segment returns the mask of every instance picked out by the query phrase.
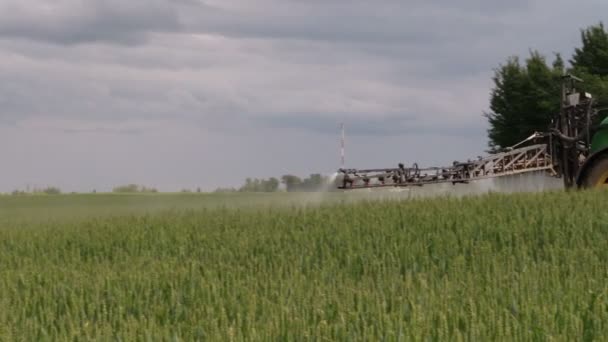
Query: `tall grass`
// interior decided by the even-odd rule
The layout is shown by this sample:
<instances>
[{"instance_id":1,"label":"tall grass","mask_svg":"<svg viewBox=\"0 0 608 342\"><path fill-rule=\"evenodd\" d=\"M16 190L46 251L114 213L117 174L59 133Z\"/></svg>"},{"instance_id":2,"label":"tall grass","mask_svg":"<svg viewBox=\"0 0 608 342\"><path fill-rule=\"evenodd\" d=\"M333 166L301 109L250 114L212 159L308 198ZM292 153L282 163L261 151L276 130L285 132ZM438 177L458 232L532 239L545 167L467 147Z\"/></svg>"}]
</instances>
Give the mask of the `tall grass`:
<instances>
[{"instance_id":1,"label":"tall grass","mask_svg":"<svg viewBox=\"0 0 608 342\"><path fill-rule=\"evenodd\" d=\"M346 340L450 340L537 340L541 341L602 340L608 339L608 193L591 192L514 195L493 195L473 198L421 200L405 202L381 201L326 205L307 208L295 206L250 208L207 206L184 200L181 207L159 212L125 211L115 215L95 211L93 204L82 219L18 220L15 215L0 228L0 340L203 340ZM49 217L45 206L32 206L29 216ZM47 201L67 201L65 196Z\"/></svg>"}]
</instances>

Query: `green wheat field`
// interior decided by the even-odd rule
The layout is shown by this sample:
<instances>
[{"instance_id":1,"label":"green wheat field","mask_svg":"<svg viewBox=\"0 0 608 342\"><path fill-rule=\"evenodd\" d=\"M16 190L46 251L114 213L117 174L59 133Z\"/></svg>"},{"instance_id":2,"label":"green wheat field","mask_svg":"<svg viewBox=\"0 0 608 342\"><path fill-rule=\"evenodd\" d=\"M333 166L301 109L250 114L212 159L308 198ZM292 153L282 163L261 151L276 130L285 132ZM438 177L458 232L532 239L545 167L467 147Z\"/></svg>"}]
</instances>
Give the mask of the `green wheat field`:
<instances>
[{"instance_id":1,"label":"green wheat field","mask_svg":"<svg viewBox=\"0 0 608 342\"><path fill-rule=\"evenodd\" d=\"M607 341L608 335L608 192L554 192L539 194L493 194L476 197L421 199L404 201L354 199L338 193L315 199L309 195L267 194L206 195L202 194L15 196L0 197L0 341L90 340L109 341L410 341Z\"/></svg>"}]
</instances>

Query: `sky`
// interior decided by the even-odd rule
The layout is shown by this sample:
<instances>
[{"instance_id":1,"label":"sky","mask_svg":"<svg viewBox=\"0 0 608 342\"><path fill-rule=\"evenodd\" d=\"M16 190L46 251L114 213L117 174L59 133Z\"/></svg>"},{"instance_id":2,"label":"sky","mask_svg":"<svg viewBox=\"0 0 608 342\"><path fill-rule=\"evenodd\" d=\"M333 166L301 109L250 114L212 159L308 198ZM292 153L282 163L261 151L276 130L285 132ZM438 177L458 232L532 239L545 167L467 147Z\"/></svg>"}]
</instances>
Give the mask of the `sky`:
<instances>
[{"instance_id":1,"label":"sky","mask_svg":"<svg viewBox=\"0 0 608 342\"><path fill-rule=\"evenodd\" d=\"M357 168L393 167L399 163L438 166L482 155L487 148L487 123L482 114L487 111L493 71L512 54L524 58L535 48L552 60L555 51L568 58L580 43L580 30L604 20L608 5L606 0L457 0L57 0L0 0L0 193L29 187L56 186L65 191L107 191L118 185L136 183L168 191L200 187L204 190L243 184L245 178L264 178L286 174L306 176L312 173L330 174L340 167L340 123L346 123L346 167Z\"/></svg>"}]
</instances>

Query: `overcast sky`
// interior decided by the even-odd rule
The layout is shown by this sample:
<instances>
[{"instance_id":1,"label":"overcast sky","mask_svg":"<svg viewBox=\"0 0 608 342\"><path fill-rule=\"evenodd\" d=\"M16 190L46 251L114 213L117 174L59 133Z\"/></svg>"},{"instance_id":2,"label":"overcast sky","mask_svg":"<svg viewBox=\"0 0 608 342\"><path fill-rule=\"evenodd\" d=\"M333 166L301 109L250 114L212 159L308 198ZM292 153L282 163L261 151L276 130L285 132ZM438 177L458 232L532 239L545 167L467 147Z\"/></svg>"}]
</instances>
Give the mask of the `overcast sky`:
<instances>
[{"instance_id":1,"label":"overcast sky","mask_svg":"<svg viewBox=\"0 0 608 342\"><path fill-rule=\"evenodd\" d=\"M608 5L606 0L404 0L0 0L0 192L31 186L55 185L66 191L110 190L113 186L133 182L169 191L200 186L209 191L218 186L238 186L247 177L270 177L290 173L303 176L313 173L332 173L339 165L339 123L345 122L347 130L347 167L394 167L398 162L440 165L478 156L487 148L486 123L481 114L487 109L493 70L510 55L526 56L532 47L551 57L553 52L561 52L568 58L579 43L580 29L604 20Z\"/></svg>"}]
</instances>

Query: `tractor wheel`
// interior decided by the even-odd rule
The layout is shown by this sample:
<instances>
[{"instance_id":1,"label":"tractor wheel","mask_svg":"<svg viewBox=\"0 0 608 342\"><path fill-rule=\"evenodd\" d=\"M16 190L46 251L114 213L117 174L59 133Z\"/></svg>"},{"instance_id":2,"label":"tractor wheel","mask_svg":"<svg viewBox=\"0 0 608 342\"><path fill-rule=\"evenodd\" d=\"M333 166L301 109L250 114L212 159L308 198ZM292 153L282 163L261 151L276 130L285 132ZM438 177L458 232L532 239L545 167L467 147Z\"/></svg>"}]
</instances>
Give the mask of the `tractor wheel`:
<instances>
[{"instance_id":1,"label":"tractor wheel","mask_svg":"<svg viewBox=\"0 0 608 342\"><path fill-rule=\"evenodd\" d=\"M581 183L583 188L598 188L608 189L608 154L605 154L596 159L586 172L584 178Z\"/></svg>"}]
</instances>

